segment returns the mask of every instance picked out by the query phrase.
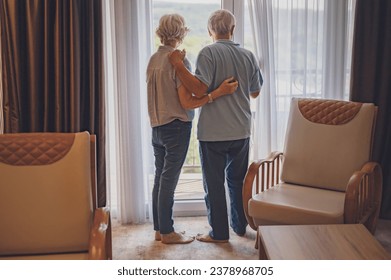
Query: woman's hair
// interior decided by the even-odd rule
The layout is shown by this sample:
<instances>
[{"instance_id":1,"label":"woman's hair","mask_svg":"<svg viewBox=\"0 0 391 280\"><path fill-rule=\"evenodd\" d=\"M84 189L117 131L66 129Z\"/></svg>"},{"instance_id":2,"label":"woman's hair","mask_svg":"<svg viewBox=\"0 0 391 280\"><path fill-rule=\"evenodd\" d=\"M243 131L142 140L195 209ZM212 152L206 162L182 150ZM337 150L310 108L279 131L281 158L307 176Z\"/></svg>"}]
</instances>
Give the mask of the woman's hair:
<instances>
[{"instance_id":1,"label":"woman's hair","mask_svg":"<svg viewBox=\"0 0 391 280\"><path fill-rule=\"evenodd\" d=\"M209 31L217 35L226 35L230 33L233 27L234 25L235 27L236 22L235 18L233 14L227 10L222 9L216 11L212 13L208 20L208 27Z\"/></svg>"},{"instance_id":2,"label":"woman's hair","mask_svg":"<svg viewBox=\"0 0 391 280\"><path fill-rule=\"evenodd\" d=\"M189 30L185 25L184 19L181 15L177 14L166 14L168 15L163 15L160 19L159 23L159 27L156 29L156 33L160 40L162 44L167 44L174 41L181 43L187 34Z\"/></svg>"}]
</instances>

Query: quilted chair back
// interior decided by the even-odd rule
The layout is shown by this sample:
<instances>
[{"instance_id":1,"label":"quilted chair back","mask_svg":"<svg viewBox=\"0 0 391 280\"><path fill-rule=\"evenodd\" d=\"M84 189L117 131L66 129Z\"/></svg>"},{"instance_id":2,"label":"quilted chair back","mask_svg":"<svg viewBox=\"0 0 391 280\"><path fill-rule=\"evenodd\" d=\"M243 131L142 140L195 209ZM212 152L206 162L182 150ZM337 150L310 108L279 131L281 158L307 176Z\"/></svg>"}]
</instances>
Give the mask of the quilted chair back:
<instances>
[{"instance_id":1,"label":"quilted chair back","mask_svg":"<svg viewBox=\"0 0 391 280\"><path fill-rule=\"evenodd\" d=\"M355 171L360 170L364 163L370 160L371 152L371 144L376 114L376 108L373 104L349 102L332 100L306 99L292 98L289 120L286 133L284 155L281 177L283 182L341 191L345 191L350 178Z\"/></svg>"},{"instance_id":2,"label":"quilted chair back","mask_svg":"<svg viewBox=\"0 0 391 280\"><path fill-rule=\"evenodd\" d=\"M40 133L8 134L0 135L0 255L26 255L77 252L88 252L90 227L92 222L92 206L90 158L90 135L86 132L80 133Z\"/></svg>"}]
</instances>

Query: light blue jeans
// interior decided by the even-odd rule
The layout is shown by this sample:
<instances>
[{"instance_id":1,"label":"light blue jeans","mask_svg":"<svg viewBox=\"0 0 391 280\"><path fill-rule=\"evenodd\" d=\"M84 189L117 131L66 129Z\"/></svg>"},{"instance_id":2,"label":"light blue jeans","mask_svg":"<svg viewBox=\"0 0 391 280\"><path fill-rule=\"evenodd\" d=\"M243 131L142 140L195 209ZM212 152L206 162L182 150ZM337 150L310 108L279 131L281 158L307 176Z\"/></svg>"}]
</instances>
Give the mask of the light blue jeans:
<instances>
[{"instance_id":1,"label":"light blue jeans","mask_svg":"<svg viewBox=\"0 0 391 280\"><path fill-rule=\"evenodd\" d=\"M154 151L155 161L155 176L152 196L153 202L153 214L154 230L158 231L162 234L167 234L175 230L173 226L174 222L172 216L173 212L174 194L182 167L184 163L189 145L192 125L192 122L184 122L179 120L175 120L168 124L152 128L152 143Z\"/></svg>"},{"instance_id":2,"label":"light blue jeans","mask_svg":"<svg viewBox=\"0 0 391 280\"><path fill-rule=\"evenodd\" d=\"M214 239L219 240L224 240L229 239L229 232L227 206L225 188L225 181L227 181L228 190L230 201L230 224L235 233L242 235L246 232L247 221L244 212L242 198L242 191L244 178L248 167L249 143L249 138L239 140L229 141L210 142L200 141L200 154L202 167L204 188L205 192L205 201L207 208L209 225L213 228L208 234Z\"/></svg>"}]
</instances>

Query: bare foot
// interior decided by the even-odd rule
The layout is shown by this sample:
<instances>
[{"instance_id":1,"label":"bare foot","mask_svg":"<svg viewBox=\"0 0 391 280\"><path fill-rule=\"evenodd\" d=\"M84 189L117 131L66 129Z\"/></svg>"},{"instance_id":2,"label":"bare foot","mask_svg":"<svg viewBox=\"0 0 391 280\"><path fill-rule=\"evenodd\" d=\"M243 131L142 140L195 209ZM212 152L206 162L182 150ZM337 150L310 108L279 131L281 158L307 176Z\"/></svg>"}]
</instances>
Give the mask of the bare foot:
<instances>
[{"instance_id":1,"label":"bare foot","mask_svg":"<svg viewBox=\"0 0 391 280\"><path fill-rule=\"evenodd\" d=\"M197 240L202 242L217 243L227 243L228 241L228 239L224 240L220 240L214 239L208 234L198 234L196 237Z\"/></svg>"},{"instance_id":2,"label":"bare foot","mask_svg":"<svg viewBox=\"0 0 391 280\"><path fill-rule=\"evenodd\" d=\"M194 237L185 235L184 233L178 233L174 231L168 234L160 234L161 236L161 242L165 244L185 244L194 241Z\"/></svg>"},{"instance_id":3,"label":"bare foot","mask_svg":"<svg viewBox=\"0 0 391 280\"><path fill-rule=\"evenodd\" d=\"M161 241L161 236L160 231L155 231L155 241Z\"/></svg>"}]
</instances>

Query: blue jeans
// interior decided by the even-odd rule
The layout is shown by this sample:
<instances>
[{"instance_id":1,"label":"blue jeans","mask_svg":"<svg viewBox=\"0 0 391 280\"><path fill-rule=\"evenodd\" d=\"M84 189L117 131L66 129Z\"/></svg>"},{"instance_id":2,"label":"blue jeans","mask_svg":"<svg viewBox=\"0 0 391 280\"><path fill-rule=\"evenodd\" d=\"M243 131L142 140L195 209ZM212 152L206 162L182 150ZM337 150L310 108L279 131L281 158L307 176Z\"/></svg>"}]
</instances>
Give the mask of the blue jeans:
<instances>
[{"instance_id":1,"label":"blue jeans","mask_svg":"<svg viewBox=\"0 0 391 280\"><path fill-rule=\"evenodd\" d=\"M152 143L154 151L155 161L155 176L152 196L153 202L153 212L154 230L159 231L163 234L174 232L172 214L173 212L174 194L182 167L184 163L189 145L192 123L175 120L168 124L152 128Z\"/></svg>"},{"instance_id":2,"label":"blue jeans","mask_svg":"<svg viewBox=\"0 0 391 280\"><path fill-rule=\"evenodd\" d=\"M200 141L200 154L202 167L204 188L205 192L205 201L207 209L209 223L212 228L209 234L213 239L220 240L224 240L229 239L229 231L225 187L225 179L227 183L230 201L230 224L233 230L238 234L245 234L247 223L243 208L242 195L243 182L248 166L249 142L249 138L231 141L208 142Z\"/></svg>"}]
</instances>

